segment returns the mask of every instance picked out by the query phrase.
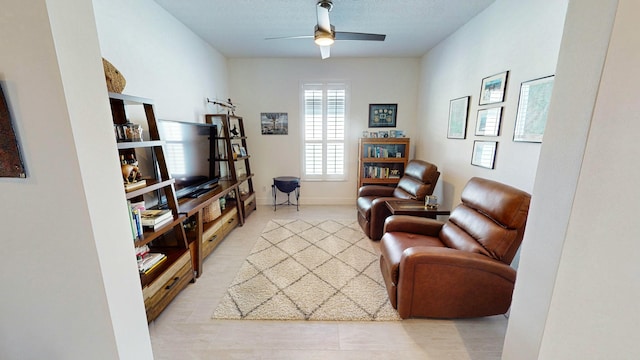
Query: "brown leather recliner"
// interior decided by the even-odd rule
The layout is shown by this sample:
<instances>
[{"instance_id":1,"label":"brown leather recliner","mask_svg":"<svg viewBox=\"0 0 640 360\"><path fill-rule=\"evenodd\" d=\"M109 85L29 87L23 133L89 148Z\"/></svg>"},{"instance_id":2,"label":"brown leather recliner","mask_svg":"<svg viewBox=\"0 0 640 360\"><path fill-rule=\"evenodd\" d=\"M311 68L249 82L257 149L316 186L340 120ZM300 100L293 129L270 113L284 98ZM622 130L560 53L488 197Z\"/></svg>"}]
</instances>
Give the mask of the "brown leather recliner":
<instances>
[{"instance_id":1,"label":"brown leather recliner","mask_svg":"<svg viewBox=\"0 0 640 360\"><path fill-rule=\"evenodd\" d=\"M472 178L464 188L461 197L462 203L453 210L447 222L443 223L436 220L409 216L390 216L385 223L385 232L380 244L381 250L380 265L391 303L398 311L401 317L461 318L486 316L506 313L510 306L517 271L509 266L523 239L530 201L530 194L501 183L481 178Z\"/></svg>"},{"instance_id":2,"label":"brown leather recliner","mask_svg":"<svg viewBox=\"0 0 640 360\"><path fill-rule=\"evenodd\" d=\"M428 162L414 159L409 161L402 177L395 188L381 185L367 185L363 186L358 190L357 207L357 215L358 221L364 232L371 240L378 240L383 236L384 221L391 214L385 203L386 200L411 199L423 202L426 195L431 195L433 192L440 174L437 169L437 166Z\"/></svg>"}]
</instances>

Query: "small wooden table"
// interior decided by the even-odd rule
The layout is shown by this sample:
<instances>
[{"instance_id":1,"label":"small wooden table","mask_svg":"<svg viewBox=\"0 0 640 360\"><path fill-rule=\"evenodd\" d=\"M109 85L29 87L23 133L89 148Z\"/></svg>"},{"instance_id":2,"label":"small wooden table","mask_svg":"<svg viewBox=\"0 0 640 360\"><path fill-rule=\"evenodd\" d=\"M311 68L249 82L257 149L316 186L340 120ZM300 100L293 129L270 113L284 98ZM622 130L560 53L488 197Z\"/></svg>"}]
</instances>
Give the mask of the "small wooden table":
<instances>
[{"instance_id":1,"label":"small wooden table","mask_svg":"<svg viewBox=\"0 0 640 360\"><path fill-rule=\"evenodd\" d=\"M422 217L436 219L438 215L450 215L450 210L440 206L436 209L428 209L425 207L423 202L412 200L389 200L384 202L389 210L390 210L392 215L406 215Z\"/></svg>"}]
</instances>

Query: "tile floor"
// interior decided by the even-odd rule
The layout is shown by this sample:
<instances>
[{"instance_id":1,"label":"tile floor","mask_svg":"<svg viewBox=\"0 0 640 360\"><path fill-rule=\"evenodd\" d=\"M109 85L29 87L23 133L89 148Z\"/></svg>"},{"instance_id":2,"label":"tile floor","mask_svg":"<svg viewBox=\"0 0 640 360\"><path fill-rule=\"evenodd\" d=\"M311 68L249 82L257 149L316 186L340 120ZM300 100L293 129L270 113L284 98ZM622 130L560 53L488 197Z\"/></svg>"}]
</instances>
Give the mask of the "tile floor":
<instances>
[{"instance_id":1,"label":"tile floor","mask_svg":"<svg viewBox=\"0 0 640 360\"><path fill-rule=\"evenodd\" d=\"M375 322L250 321L246 320L212 320L211 316L246 256L269 220L287 218L340 219L355 219L355 206L301 206L299 212L292 206L279 207L275 213L270 206L259 206L257 211L250 215L243 227L236 228L205 261L203 275L186 288L149 327L155 359L387 359L500 359L508 320L504 316L459 320L408 319L403 321Z\"/></svg>"}]
</instances>

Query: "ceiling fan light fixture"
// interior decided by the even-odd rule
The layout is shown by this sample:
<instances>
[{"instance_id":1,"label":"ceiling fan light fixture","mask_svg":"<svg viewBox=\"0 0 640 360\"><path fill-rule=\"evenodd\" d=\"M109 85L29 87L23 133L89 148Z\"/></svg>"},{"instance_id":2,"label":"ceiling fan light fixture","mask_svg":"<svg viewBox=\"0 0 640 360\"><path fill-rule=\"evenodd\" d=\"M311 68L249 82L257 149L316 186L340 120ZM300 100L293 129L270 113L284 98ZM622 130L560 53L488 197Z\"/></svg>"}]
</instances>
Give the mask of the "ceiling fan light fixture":
<instances>
[{"instance_id":1,"label":"ceiling fan light fixture","mask_svg":"<svg viewBox=\"0 0 640 360\"><path fill-rule=\"evenodd\" d=\"M334 44L335 40L333 38L330 34L322 34L320 35L316 35L314 40L317 45L320 46L329 46L333 44Z\"/></svg>"},{"instance_id":2,"label":"ceiling fan light fixture","mask_svg":"<svg viewBox=\"0 0 640 360\"><path fill-rule=\"evenodd\" d=\"M334 44L335 40L335 36L333 30L333 26L331 26L331 32L328 32L321 29L317 26L315 28L314 38L314 42L319 46L329 46Z\"/></svg>"}]
</instances>

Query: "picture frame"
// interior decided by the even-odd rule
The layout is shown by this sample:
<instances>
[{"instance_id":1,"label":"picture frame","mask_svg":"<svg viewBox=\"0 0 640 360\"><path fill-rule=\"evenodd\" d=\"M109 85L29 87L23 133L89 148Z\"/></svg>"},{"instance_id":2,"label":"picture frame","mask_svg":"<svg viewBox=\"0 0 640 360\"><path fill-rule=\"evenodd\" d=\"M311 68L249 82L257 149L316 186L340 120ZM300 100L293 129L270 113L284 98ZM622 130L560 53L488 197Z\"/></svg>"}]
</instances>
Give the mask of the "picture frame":
<instances>
[{"instance_id":1,"label":"picture frame","mask_svg":"<svg viewBox=\"0 0 640 360\"><path fill-rule=\"evenodd\" d=\"M382 131L378 131L378 137L381 138L388 138L389 136L389 132L387 131L380 130Z\"/></svg>"},{"instance_id":2,"label":"picture frame","mask_svg":"<svg viewBox=\"0 0 640 360\"><path fill-rule=\"evenodd\" d=\"M369 127L373 128L376 127L396 127L398 104L369 104Z\"/></svg>"},{"instance_id":3,"label":"picture frame","mask_svg":"<svg viewBox=\"0 0 640 360\"><path fill-rule=\"evenodd\" d=\"M288 113L280 112L264 112L260 114L262 135L288 135Z\"/></svg>"},{"instance_id":4,"label":"picture frame","mask_svg":"<svg viewBox=\"0 0 640 360\"><path fill-rule=\"evenodd\" d=\"M498 142L496 141L479 141L474 141L472 157L471 164L475 166L491 169L495 169L495 160Z\"/></svg>"},{"instance_id":5,"label":"picture frame","mask_svg":"<svg viewBox=\"0 0 640 360\"><path fill-rule=\"evenodd\" d=\"M240 156L242 157L246 157L247 155L246 149L245 148L241 146L240 149Z\"/></svg>"},{"instance_id":6,"label":"picture frame","mask_svg":"<svg viewBox=\"0 0 640 360\"><path fill-rule=\"evenodd\" d=\"M502 113L502 107L495 107L491 108L483 109L478 110L477 117L475 133L476 136L498 136L500 129Z\"/></svg>"},{"instance_id":7,"label":"picture frame","mask_svg":"<svg viewBox=\"0 0 640 360\"><path fill-rule=\"evenodd\" d=\"M373 131L369 133L369 137L372 138L378 138L378 132L373 132Z\"/></svg>"},{"instance_id":8,"label":"picture frame","mask_svg":"<svg viewBox=\"0 0 640 360\"><path fill-rule=\"evenodd\" d=\"M482 81L479 102L479 106L503 102L505 98L505 94L509 71L505 71L488 77L483 78Z\"/></svg>"},{"instance_id":9,"label":"picture frame","mask_svg":"<svg viewBox=\"0 0 640 360\"><path fill-rule=\"evenodd\" d=\"M236 143L232 144L232 149L234 154L239 155L241 154L240 149L240 144L234 144Z\"/></svg>"},{"instance_id":10,"label":"picture frame","mask_svg":"<svg viewBox=\"0 0 640 360\"><path fill-rule=\"evenodd\" d=\"M541 143L546 125L550 101L553 89L554 75L548 76L523 82L521 84L513 140L515 142L528 142Z\"/></svg>"},{"instance_id":11,"label":"picture frame","mask_svg":"<svg viewBox=\"0 0 640 360\"><path fill-rule=\"evenodd\" d=\"M447 138L452 139L466 139L466 132L468 113L470 96L466 96L450 100Z\"/></svg>"}]
</instances>

